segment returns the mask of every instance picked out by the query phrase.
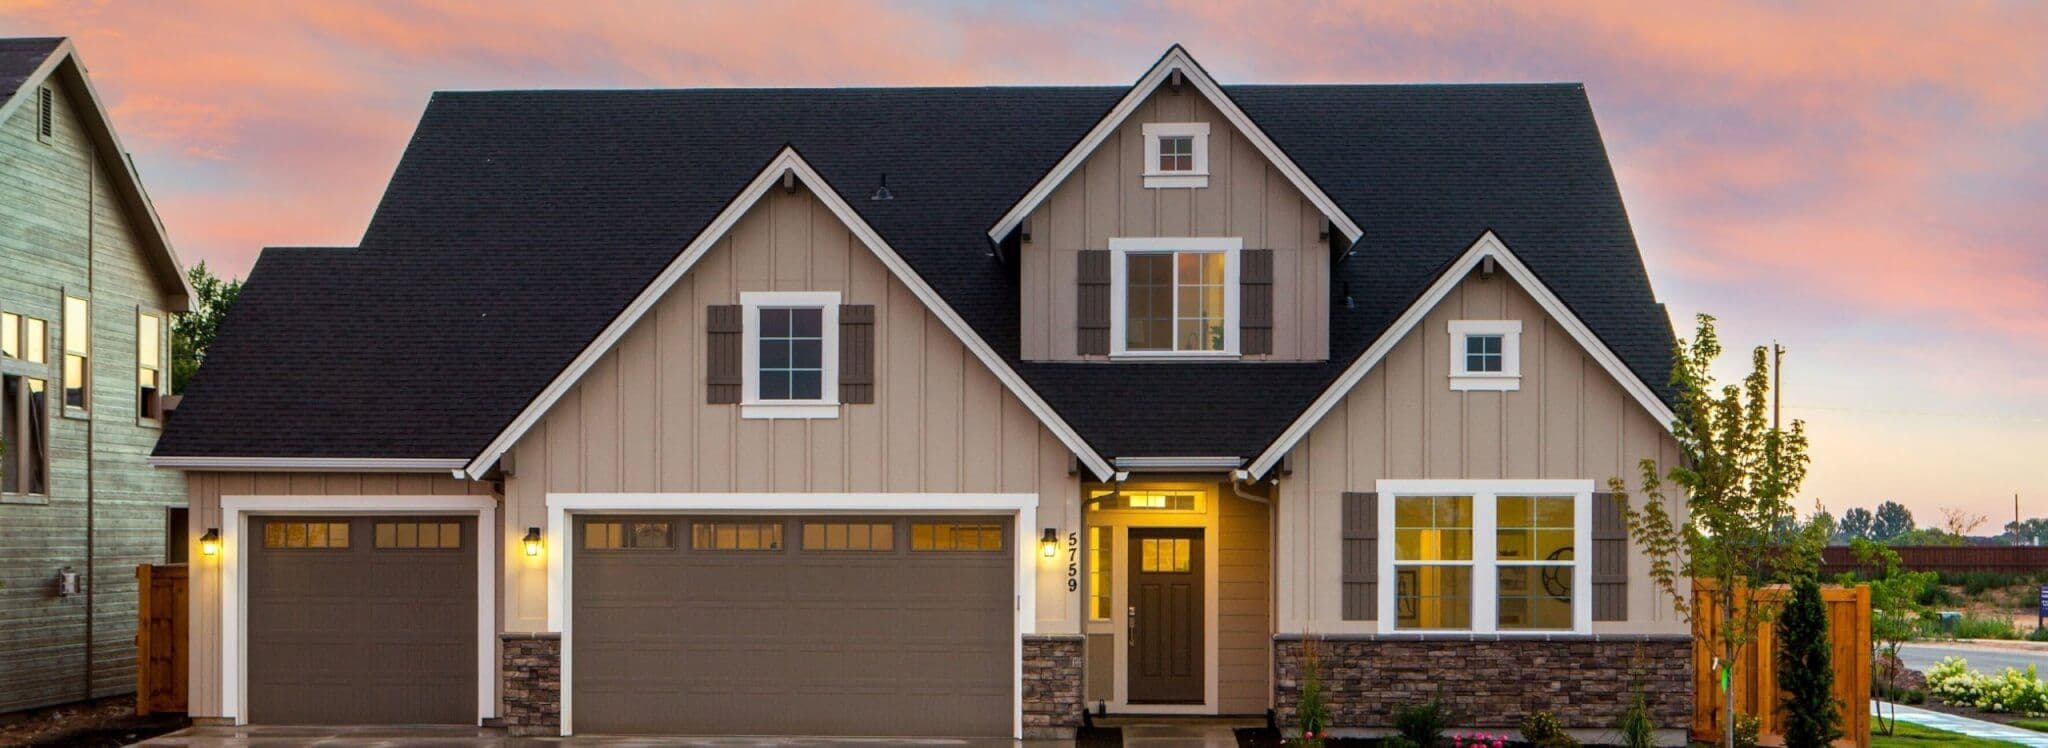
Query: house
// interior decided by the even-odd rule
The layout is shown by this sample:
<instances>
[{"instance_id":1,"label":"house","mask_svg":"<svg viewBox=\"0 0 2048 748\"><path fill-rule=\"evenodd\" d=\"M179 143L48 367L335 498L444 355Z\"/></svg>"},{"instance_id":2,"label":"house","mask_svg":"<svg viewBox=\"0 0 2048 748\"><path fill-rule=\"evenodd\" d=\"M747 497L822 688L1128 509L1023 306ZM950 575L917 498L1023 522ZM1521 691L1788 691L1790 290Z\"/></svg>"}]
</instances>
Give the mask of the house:
<instances>
[{"instance_id":1,"label":"house","mask_svg":"<svg viewBox=\"0 0 2048 748\"><path fill-rule=\"evenodd\" d=\"M152 461L187 473L195 534L218 544L192 571L192 713L229 722L484 722L545 733L1066 736L1091 712L1294 716L1307 641L1317 641L1341 726L1370 731L1440 687L1472 725L1506 725L1539 708L1582 728L1608 728L1643 682L1667 727L1690 719L1690 640L1600 487L1646 458L1677 459L1667 385L1673 334L1646 276L1583 88L1577 85L1221 85L1176 46L1130 86L465 92L435 94L359 247L267 249Z\"/></svg>"},{"instance_id":2,"label":"house","mask_svg":"<svg viewBox=\"0 0 2048 748\"><path fill-rule=\"evenodd\" d=\"M175 254L72 44L61 38L0 38L0 674L0 713L135 691L137 564L183 562L185 485L182 474L152 469L145 460L161 432L169 386L169 315L184 311L192 295Z\"/></svg>"}]
</instances>

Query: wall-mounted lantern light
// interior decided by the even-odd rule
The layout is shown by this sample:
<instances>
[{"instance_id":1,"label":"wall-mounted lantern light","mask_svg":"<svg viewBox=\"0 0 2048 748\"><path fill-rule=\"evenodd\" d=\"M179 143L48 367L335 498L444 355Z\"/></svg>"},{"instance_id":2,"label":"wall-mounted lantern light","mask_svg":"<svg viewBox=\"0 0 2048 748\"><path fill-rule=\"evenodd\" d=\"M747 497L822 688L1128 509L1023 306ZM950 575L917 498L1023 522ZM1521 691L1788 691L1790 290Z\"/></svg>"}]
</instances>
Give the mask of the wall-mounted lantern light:
<instances>
[{"instance_id":1,"label":"wall-mounted lantern light","mask_svg":"<svg viewBox=\"0 0 2048 748\"><path fill-rule=\"evenodd\" d=\"M543 541L539 527L529 527L522 541L526 555L530 557L537 557L541 555L543 548Z\"/></svg>"},{"instance_id":2,"label":"wall-mounted lantern light","mask_svg":"<svg viewBox=\"0 0 2048 748\"><path fill-rule=\"evenodd\" d=\"M1042 557L1053 558L1057 557L1058 541L1056 528L1049 527L1044 529L1040 544Z\"/></svg>"},{"instance_id":3,"label":"wall-mounted lantern light","mask_svg":"<svg viewBox=\"0 0 2048 748\"><path fill-rule=\"evenodd\" d=\"M217 556L220 549L220 534L218 528L208 528L200 540L202 554L206 556Z\"/></svg>"}]
</instances>

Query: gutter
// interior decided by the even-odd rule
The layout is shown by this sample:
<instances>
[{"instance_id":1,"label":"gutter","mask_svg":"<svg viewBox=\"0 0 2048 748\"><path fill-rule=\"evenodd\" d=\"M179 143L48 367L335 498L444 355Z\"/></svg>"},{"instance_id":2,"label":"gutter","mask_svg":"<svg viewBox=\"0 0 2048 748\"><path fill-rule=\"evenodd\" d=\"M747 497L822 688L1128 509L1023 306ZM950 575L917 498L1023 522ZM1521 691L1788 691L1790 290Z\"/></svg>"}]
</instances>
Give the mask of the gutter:
<instances>
[{"instance_id":1,"label":"gutter","mask_svg":"<svg viewBox=\"0 0 2048 748\"><path fill-rule=\"evenodd\" d=\"M1113 460L1114 467L1120 472L1199 471L1211 471L1236 470L1244 464L1244 458L1232 456L1171 456L1169 457L1120 457Z\"/></svg>"},{"instance_id":2,"label":"gutter","mask_svg":"<svg viewBox=\"0 0 2048 748\"><path fill-rule=\"evenodd\" d=\"M152 456L145 461L153 467L161 469L270 472L285 471L424 473L433 472L461 472L468 461L458 458L364 458Z\"/></svg>"}]
</instances>

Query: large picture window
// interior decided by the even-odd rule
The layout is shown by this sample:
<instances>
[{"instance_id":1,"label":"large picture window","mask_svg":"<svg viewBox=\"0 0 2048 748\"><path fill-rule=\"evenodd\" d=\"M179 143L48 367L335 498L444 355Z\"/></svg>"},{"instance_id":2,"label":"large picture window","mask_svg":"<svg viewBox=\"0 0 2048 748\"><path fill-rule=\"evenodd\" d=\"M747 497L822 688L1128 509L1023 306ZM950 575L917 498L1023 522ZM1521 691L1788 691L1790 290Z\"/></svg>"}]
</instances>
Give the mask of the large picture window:
<instances>
[{"instance_id":1,"label":"large picture window","mask_svg":"<svg viewBox=\"0 0 2048 748\"><path fill-rule=\"evenodd\" d=\"M1122 356L1199 356L1234 355L1238 350L1238 255L1242 248L1242 240L1217 238L1182 238L1174 239L1111 239L1112 329L1112 354Z\"/></svg>"},{"instance_id":2,"label":"large picture window","mask_svg":"<svg viewBox=\"0 0 2048 748\"><path fill-rule=\"evenodd\" d=\"M1381 578L1394 581L1380 586L1382 625L1401 631L1514 632L1588 632L1591 624L1591 567L1582 550L1591 544L1590 507L1593 487L1590 481L1548 480L1522 481L1380 481L1379 521L1383 536L1395 541L1380 545Z\"/></svg>"}]
</instances>

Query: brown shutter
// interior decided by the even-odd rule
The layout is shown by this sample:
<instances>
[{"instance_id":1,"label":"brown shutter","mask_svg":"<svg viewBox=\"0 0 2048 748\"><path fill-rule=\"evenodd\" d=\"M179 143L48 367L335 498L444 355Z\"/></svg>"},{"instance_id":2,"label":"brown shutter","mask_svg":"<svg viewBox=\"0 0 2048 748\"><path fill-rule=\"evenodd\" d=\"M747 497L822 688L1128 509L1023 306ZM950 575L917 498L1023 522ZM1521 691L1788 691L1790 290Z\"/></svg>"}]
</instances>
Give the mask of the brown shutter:
<instances>
[{"instance_id":1,"label":"brown shutter","mask_svg":"<svg viewBox=\"0 0 2048 748\"><path fill-rule=\"evenodd\" d=\"M839 310L839 402L846 404L874 403L874 332L875 308L871 305L840 305Z\"/></svg>"},{"instance_id":2,"label":"brown shutter","mask_svg":"<svg viewBox=\"0 0 2048 748\"><path fill-rule=\"evenodd\" d=\"M1108 355L1110 351L1111 270L1111 253L1107 250L1080 250L1077 257L1077 322L1076 355Z\"/></svg>"},{"instance_id":3,"label":"brown shutter","mask_svg":"<svg viewBox=\"0 0 2048 748\"><path fill-rule=\"evenodd\" d=\"M743 381L742 374L742 327L743 307L739 305L715 305L707 307L706 321L707 360L706 379L708 404L735 404L741 402Z\"/></svg>"},{"instance_id":4,"label":"brown shutter","mask_svg":"<svg viewBox=\"0 0 2048 748\"><path fill-rule=\"evenodd\" d=\"M1347 620L1376 620L1377 582L1378 513L1376 493L1345 492L1342 496L1341 512L1342 536L1342 619Z\"/></svg>"},{"instance_id":5,"label":"brown shutter","mask_svg":"<svg viewBox=\"0 0 2048 748\"><path fill-rule=\"evenodd\" d=\"M1272 249L1250 249L1241 252L1240 282L1240 352L1247 355L1268 354L1272 352L1274 253Z\"/></svg>"},{"instance_id":6,"label":"brown shutter","mask_svg":"<svg viewBox=\"0 0 2048 748\"><path fill-rule=\"evenodd\" d=\"M1593 520L1592 543L1593 621L1627 621L1627 602L1629 541L1622 503L1614 493L1597 492L1593 494Z\"/></svg>"}]
</instances>

